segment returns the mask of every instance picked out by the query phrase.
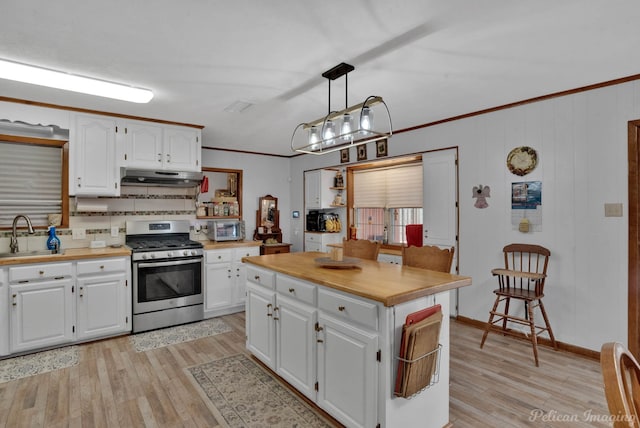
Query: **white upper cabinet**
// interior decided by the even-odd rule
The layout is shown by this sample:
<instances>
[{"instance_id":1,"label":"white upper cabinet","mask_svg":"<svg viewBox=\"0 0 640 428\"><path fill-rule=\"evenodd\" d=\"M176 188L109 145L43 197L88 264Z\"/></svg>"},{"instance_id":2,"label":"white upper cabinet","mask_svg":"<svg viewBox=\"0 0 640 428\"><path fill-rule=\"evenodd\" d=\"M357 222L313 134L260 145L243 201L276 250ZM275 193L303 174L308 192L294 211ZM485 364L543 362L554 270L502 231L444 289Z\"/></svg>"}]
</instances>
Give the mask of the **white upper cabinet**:
<instances>
[{"instance_id":1,"label":"white upper cabinet","mask_svg":"<svg viewBox=\"0 0 640 428\"><path fill-rule=\"evenodd\" d=\"M155 169L162 168L162 157L163 145L162 141L163 133L163 127L159 125L128 121L124 125L120 131L124 141L120 146L123 152L119 158L124 165L133 166L148 169Z\"/></svg>"},{"instance_id":2,"label":"white upper cabinet","mask_svg":"<svg viewBox=\"0 0 640 428\"><path fill-rule=\"evenodd\" d=\"M123 152L119 157L123 166L146 169L192 171L201 171L201 133L200 129L134 121L126 121L119 133L123 140Z\"/></svg>"},{"instance_id":3,"label":"white upper cabinet","mask_svg":"<svg viewBox=\"0 0 640 428\"><path fill-rule=\"evenodd\" d=\"M100 116L80 114L76 114L70 133L70 162L74 169L70 175L69 191L70 195L105 196L120 196L119 173L115 160L116 152L116 129L117 123L115 118Z\"/></svg>"}]
</instances>

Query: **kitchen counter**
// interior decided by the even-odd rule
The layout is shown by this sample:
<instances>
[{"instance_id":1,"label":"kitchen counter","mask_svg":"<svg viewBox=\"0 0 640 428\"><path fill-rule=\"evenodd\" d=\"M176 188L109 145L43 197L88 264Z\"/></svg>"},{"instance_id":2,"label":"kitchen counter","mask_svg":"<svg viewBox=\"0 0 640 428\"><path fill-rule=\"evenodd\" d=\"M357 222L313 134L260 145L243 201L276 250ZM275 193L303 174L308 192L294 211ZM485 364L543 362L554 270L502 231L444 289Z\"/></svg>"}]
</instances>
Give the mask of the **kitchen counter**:
<instances>
[{"instance_id":1,"label":"kitchen counter","mask_svg":"<svg viewBox=\"0 0 640 428\"><path fill-rule=\"evenodd\" d=\"M379 251L380 254L386 254L396 256L402 256L402 250L394 249L387 248L381 247ZM342 244L327 244L327 247L340 248L342 248Z\"/></svg>"},{"instance_id":2,"label":"kitchen counter","mask_svg":"<svg viewBox=\"0 0 640 428\"><path fill-rule=\"evenodd\" d=\"M203 247L204 245L204 250L210 250L230 248L260 246L264 243L261 241L243 240L245 241L228 241L224 242L206 241L202 241Z\"/></svg>"},{"instance_id":3,"label":"kitchen counter","mask_svg":"<svg viewBox=\"0 0 640 428\"><path fill-rule=\"evenodd\" d=\"M379 302L388 307L423 297L462 287L472 285L470 277L449 274L422 269L367 260L360 260L357 268L347 269L333 269L320 267L315 263L315 258L326 257L327 253L315 252L299 252L283 254L245 257L242 261L301 279L307 280L324 286Z\"/></svg>"},{"instance_id":4,"label":"kitchen counter","mask_svg":"<svg viewBox=\"0 0 640 428\"><path fill-rule=\"evenodd\" d=\"M20 264L43 263L74 260L106 257L127 256L131 256L131 251L127 246L122 246L117 248L110 247L100 248L78 248L64 249L62 254L37 255L31 256L8 257L0 258L0 266L7 265Z\"/></svg>"},{"instance_id":5,"label":"kitchen counter","mask_svg":"<svg viewBox=\"0 0 640 428\"><path fill-rule=\"evenodd\" d=\"M320 267L315 260L328 257L324 252L300 252L282 254L244 257L243 261L248 264L246 326L248 351L319 407L348 427L413 428L440 428L449 425L449 324L450 290L471 285L471 278L400 265L361 259L354 268L337 269ZM408 315L439 304L443 315L439 329L438 347L421 350L409 364L400 366L407 370L433 348L438 363L435 376L419 380L419 391L408 400L395 395L400 362L403 325Z\"/></svg>"}]
</instances>

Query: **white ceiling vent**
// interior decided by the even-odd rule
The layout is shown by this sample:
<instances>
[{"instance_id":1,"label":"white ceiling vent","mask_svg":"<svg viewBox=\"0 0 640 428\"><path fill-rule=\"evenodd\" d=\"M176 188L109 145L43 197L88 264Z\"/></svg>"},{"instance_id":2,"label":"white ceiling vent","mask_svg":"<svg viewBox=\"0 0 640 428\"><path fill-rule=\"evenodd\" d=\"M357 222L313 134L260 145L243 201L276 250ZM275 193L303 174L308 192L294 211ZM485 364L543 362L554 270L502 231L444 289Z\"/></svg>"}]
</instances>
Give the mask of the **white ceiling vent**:
<instances>
[{"instance_id":1,"label":"white ceiling vent","mask_svg":"<svg viewBox=\"0 0 640 428\"><path fill-rule=\"evenodd\" d=\"M242 112L253 105L253 103L246 101L242 101L240 100L235 102L224 108L225 113L226 112L235 113L240 113Z\"/></svg>"}]
</instances>

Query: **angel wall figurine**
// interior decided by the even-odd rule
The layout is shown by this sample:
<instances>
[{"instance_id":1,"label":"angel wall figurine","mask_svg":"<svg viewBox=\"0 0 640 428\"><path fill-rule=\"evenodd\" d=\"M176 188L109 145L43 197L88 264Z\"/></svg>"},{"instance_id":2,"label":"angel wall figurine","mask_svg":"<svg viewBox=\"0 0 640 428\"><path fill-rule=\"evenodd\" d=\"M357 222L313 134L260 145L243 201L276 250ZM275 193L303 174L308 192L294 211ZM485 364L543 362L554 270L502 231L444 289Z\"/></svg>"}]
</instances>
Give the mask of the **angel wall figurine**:
<instances>
[{"instance_id":1,"label":"angel wall figurine","mask_svg":"<svg viewBox=\"0 0 640 428\"><path fill-rule=\"evenodd\" d=\"M481 209L488 207L489 205L486 200L486 198L490 197L490 190L489 186L478 185L473 187L473 193L472 198L476 198L475 207Z\"/></svg>"}]
</instances>

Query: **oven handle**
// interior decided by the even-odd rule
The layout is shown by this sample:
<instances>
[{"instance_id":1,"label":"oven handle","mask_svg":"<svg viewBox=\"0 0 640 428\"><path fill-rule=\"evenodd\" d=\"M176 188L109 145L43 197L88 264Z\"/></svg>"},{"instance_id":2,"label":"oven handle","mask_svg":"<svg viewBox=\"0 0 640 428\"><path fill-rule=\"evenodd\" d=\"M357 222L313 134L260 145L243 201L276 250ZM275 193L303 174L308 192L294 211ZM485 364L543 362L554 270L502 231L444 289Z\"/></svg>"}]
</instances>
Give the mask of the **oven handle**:
<instances>
[{"instance_id":1,"label":"oven handle","mask_svg":"<svg viewBox=\"0 0 640 428\"><path fill-rule=\"evenodd\" d=\"M140 268L144 267L146 268L170 266L182 265L189 264L202 263L202 257L199 257L195 259L181 260L177 260L162 262L143 262L137 261L137 267Z\"/></svg>"}]
</instances>

